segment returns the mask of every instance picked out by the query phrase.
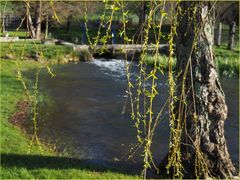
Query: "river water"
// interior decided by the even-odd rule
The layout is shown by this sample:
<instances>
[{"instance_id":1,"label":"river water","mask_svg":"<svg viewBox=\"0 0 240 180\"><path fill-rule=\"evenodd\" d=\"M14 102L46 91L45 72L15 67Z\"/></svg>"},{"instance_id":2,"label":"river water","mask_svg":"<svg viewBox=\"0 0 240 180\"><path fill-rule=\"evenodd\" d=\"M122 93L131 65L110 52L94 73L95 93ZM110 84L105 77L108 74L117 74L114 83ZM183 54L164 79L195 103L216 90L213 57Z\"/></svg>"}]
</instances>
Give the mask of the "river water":
<instances>
[{"instance_id":1,"label":"river water","mask_svg":"<svg viewBox=\"0 0 240 180\"><path fill-rule=\"evenodd\" d=\"M132 160L125 161L128 156L124 156L136 141L136 129L133 127L134 123L130 118L129 114L130 110L129 101L127 101L125 114L123 116L122 111L126 101L126 94L127 82L125 74L125 61L121 60L112 60L108 61L100 59L91 62L74 64L58 65L53 68L56 77L51 78L44 72L40 77L40 82L42 87L52 96L55 106L50 118L45 121L45 127L41 135L58 145L64 150L67 146L72 148L67 151L71 151L73 156L84 159L95 160L101 162L110 162L119 159L127 163L141 163L142 157L137 153ZM234 163L238 163L239 132L239 112L238 114L239 106L238 96L239 88L238 79L230 78L232 79L225 78L221 80L229 110L228 119L225 124L225 132L230 153ZM167 116L165 112L161 122L155 134L153 148L153 152L154 158L159 160L167 154L169 132ZM160 107L166 101L167 93L167 75L159 75L158 88L160 95L155 103L156 107ZM133 63L132 77L137 76L134 72L137 66Z\"/></svg>"}]
</instances>

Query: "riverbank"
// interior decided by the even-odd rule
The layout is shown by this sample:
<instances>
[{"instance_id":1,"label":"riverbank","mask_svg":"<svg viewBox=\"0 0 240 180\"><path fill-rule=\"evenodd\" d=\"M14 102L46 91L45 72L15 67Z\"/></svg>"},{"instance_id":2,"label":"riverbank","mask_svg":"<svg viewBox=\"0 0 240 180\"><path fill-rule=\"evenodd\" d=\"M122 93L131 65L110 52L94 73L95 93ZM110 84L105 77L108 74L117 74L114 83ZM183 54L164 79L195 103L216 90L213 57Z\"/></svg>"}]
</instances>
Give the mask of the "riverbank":
<instances>
[{"instance_id":1,"label":"riverbank","mask_svg":"<svg viewBox=\"0 0 240 180\"><path fill-rule=\"evenodd\" d=\"M52 178L56 179L61 178L67 179L74 178L86 178L115 179L122 178L126 179L135 178L139 176L124 172L123 170L114 168L110 169L88 160L84 160L74 159L70 157L63 156L54 151L52 147L47 145L34 143L31 146L31 136L25 133L19 128L10 123L11 118L15 112L20 112L17 106L20 102L26 102L27 97L24 92L21 82L16 77L17 73L16 60L0 60L1 70L1 118L0 116L1 123L0 136L1 144L1 173L0 177L4 179L22 179L31 178L35 179ZM37 68L41 68L42 64L40 62L21 60L22 71L28 71ZM25 82L32 87L34 82L32 80L25 77Z\"/></svg>"},{"instance_id":2,"label":"riverbank","mask_svg":"<svg viewBox=\"0 0 240 180\"><path fill-rule=\"evenodd\" d=\"M139 60L141 49L140 45L131 46L127 46L125 52L122 51L123 47L124 46L118 45L115 46L111 45L106 46L109 51L105 51L101 52L101 47L99 46L92 50L87 47L89 46L78 46L74 47L65 45L43 44L39 41L32 42L23 42L1 43L0 47L2 52L1 54L1 58L6 59L16 59L33 60L51 64L57 64L55 63L63 64L71 62L88 61L93 59L93 57L98 58L96 57L106 58L125 59L125 53L127 53L128 60ZM240 47L239 44L232 50L228 50L226 45L214 46L214 50L216 65L218 71L221 76L232 77L239 77L239 69L240 65L239 58L239 51ZM167 46L163 46L159 49L163 53L160 55L155 57L150 53L146 56L145 61L148 66L153 66L155 61L157 61L157 64L161 66L163 70L168 70L168 65ZM176 60L173 56L173 66L177 65L176 64ZM149 51L151 51L153 47L149 47Z\"/></svg>"},{"instance_id":3,"label":"riverbank","mask_svg":"<svg viewBox=\"0 0 240 180\"><path fill-rule=\"evenodd\" d=\"M74 51L72 47L59 45L45 45L43 44L39 41L20 41L18 42L3 42L0 44L1 54L1 59L13 60L16 59L27 60L31 60L40 62L44 63L53 64L59 63L62 64L75 61L80 61L78 52Z\"/></svg>"}]
</instances>

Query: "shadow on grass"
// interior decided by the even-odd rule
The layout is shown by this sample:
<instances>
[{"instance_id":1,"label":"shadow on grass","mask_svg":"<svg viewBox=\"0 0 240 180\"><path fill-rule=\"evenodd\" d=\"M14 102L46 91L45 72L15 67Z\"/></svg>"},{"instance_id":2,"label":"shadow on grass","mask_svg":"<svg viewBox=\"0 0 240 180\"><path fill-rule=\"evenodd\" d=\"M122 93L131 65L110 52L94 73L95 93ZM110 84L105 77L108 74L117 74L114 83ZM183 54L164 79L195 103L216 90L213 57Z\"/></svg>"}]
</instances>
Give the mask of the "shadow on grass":
<instances>
[{"instance_id":1,"label":"shadow on grass","mask_svg":"<svg viewBox=\"0 0 240 180\"><path fill-rule=\"evenodd\" d=\"M109 171L113 172L126 174L129 175L139 175L141 171L141 166L142 165L124 161L123 162L119 161L117 162L101 160L91 159L80 159L64 157L51 156L33 155L10 154L1 154L1 166L4 167L10 167L25 168L29 170L35 169L39 169L44 168L56 170L71 169L78 169L94 171L103 172Z\"/></svg>"}]
</instances>

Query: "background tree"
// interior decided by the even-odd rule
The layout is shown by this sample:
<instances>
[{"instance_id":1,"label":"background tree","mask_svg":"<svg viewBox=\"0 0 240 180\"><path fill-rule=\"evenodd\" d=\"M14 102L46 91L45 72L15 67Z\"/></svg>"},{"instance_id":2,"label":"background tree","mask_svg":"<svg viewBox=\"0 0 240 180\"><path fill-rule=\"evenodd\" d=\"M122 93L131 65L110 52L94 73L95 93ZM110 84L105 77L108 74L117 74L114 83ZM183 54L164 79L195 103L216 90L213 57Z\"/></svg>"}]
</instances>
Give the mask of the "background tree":
<instances>
[{"instance_id":1,"label":"background tree","mask_svg":"<svg viewBox=\"0 0 240 180\"><path fill-rule=\"evenodd\" d=\"M229 26L229 36L228 45L228 49L231 50L234 48L234 38L236 31L236 22L234 21L232 21Z\"/></svg>"},{"instance_id":2,"label":"background tree","mask_svg":"<svg viewBox=\"0 0 240 180\"><path fill-rule=\"evenodd\" d=\"M40 1L32 2L25 1L26 11L26 15L27 19L26 20L27 28L30 34L33 39L41 39L41 30L42 12L42 2L39 0ZM32 18L32 14L34 14L34 18ZM35 9L35 11L32 10Z\"/></svg>"},{"instance_id":3,"label":"background tree","mask_svg":"<svg viewBox=\"0 0 240 180\"><path fill-rule=\"evenodd\" d=\"M41 25L42 19L41 21L42 17L42 3L41 1L37 1L36 3L35 18L36 35L35 39L36 38L37 39L41 39Z\"/></svg>"},{"instance_id":4,"label":"background tree","mask_svg":"<svg viewBox=\"0 0 240 180\"><path fill-rule=\"evenodd\" d=\"M22 5L22 2L10 1L1 1L0 4L0 11L1 9L0 13L1 31L2 33L6 31L7 31L7 27L8 25L6 21L5 23L6 17L6 16L13 15L16 17L21 16L22 16L22 9L24 9Z\"/></svg>"},{"instance_id":5,"label":"background tree","mask_svg":"<svg viewBox=\"0 0 240 180\"><path fill-rule=\"evenodd\" d=\"M218 2L217 1L215 10L216 12L216 18L215 16L216 22L216 28L217 30L215 34L216 35L215 39L216 45L221 45L222 35L222 25L223 23L228 25L229 27L229 31L228 36L229 34L228 40L232 38L230 37L231 31L231 25L233 21L237 23L239 22L239 2Z\"/></svg>"},{"instance_id":6,"label":"background tree","mask_svg":"<svg viewBox=\"0 0 240 180\"><path fill-rule=\"evenodd\" d=\"M140 9L139 14L139 26L142 26L146 19L147 9L147 2L143 0L140 5L139 11Z\"/></svg>"}]
</instances>

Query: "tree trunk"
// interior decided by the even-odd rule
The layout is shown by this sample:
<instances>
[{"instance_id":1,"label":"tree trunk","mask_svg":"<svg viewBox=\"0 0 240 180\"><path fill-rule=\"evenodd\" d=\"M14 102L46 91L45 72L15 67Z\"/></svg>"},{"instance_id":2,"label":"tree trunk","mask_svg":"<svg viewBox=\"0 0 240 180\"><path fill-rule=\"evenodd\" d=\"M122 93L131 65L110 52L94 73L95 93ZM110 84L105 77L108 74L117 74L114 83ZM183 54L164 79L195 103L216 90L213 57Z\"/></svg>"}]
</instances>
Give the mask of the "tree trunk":
<instances>
[{"instance_id":1,"label":"tree trunk","mask_svg":"<svg viewBox=\"0 0 240 180\"><path fill-rule=\"evenodd\" d=\"M141 3L140 11L139 22L139 26L142 26L145 21L146 13L146 3L147 2L143 1Z\"/></svg>"},{"instance_id":2,"label":"tree trunk","mask_svg":"<svg viewBox=\"0 0 240 180\"><path fill-rule=\"evenodd\" d=\"M170 170L170 174L176 174L176 170L179 166L178 162L182 165L180 176L182 172L184 178L194 178L198 177L203 178L212 177L225 178L233 176L235 169L229 155L226 142L224 135L224 123L227 117L227 107L225 101L225 96L221 87L215 67L212 47L213 43L213 36L212 32L213 22L213 18L212 14L209 10L211 5L210 2L192 2L184 1L180 3L181 13L178 18L178 24L176 42L177 72L179 75L177 81L178 82L176 106L176 121L173 127L175 130L170 140L171 144L168 155L160 165L160 169ZM180 138L179 151L175 152L176 143L172 140L176 137L177 132ZM179 157L179 161L173 162L172 158ZM169 167L165 168L167 163Z\"/></svg>"},{"instance_id":3,"label":"tree trunk","mask_svg":"<svg viewBox=\"0 0 240 180\"><path fill-rule=\"evenodd\" d=\"M147 9L146 2L143 0L142 0L140 9L139 20L140 34L140 43L143 42L144 37L143 33L144 34L143 32L144 26L146 19L146 7Z\"/></svg>"},{"instance_id":4,"label":"tree trunk","mask_svg":"<svg viewBox=\"0 0 240 180\"><path fill-rule=\"evenodd\" d=\"M36 39L41 39L41 12L42 14L41 9L41 1L39 1L38 0L35 14L36 26Z\"/></svg>"},{"instance_id":5,"label":"tree trunk","mask_svg":"<svg viewBox=\"0 0 240 180\"><path fill-rule=\"evenodd\" d=\"M29 11L27 14L27 28L30 34L31 38L35 39L36 36L35 31L32 20L30 13Z\"/></svg>"},{"instance_id":6,"label":"tree trunk","mask_svg":"<svg viewBox=\"0 0 240 180\"><path fill-rule=\"evenodd\" d=\"M234 38L236 30L236 22L234 21L233 20L229 26L229 36L228 49L231 50L234 48Z\"/></svg>"},{"instance_id":7,"label":"tree trunk","mask_svg":"<svg viewBox=\"0 0 240 180\"><path fill-rule=\"evenodd\" d=\"M5 14L3 14L2 17L2 22L1 33L5 33L6 29L5 31Z\"/></svg>"},{"instance_id":8,"label":"tree trunk","mask_svg":"<svg viewBox=\"0 0 240 180\"><path fill-rule=\"evenodd\" d=\"M66 29L66 33L69 33L71 24L71 20L69 19L71 19L70 17L67 21Z\"/></svg>"},{"instance_id":9,"label":"tree trunk","mask_svg":"<svg viewBox=\"0 0 240 180\"><path fill-rule=\"evenodd\" d=\"M217 28L217 33L216 42L217 40L216 45L219 46L221 45L222 28L222 23L219 21Z\"/></svg>"},{"instance_id":10,"label":"tree trunk","mask_svg":"<svg viewBox=\"0 0 240 180\"><path fill-rule=\"evenodd\" d=\"M1 33L5 33L6 29L5 30L6 26L5 21L6 15L5 11L6 9L7 1L6 1L3 7L3 10L1 7L1 14L0 12L2 19L2 23L1 21L2 24L1 29Z\"/></svg>"},{"instance_id":11,"label":"tree trunk","mask_svg":"<svg viewBox=\"0 0 240 180\"><path fill-rule=\"evenodd\" d=\"M46 19L45 32L45 37L43 38L47 39L48 37L49 21L49 15L47 13Z\"/></svg>"}]
</instances>

